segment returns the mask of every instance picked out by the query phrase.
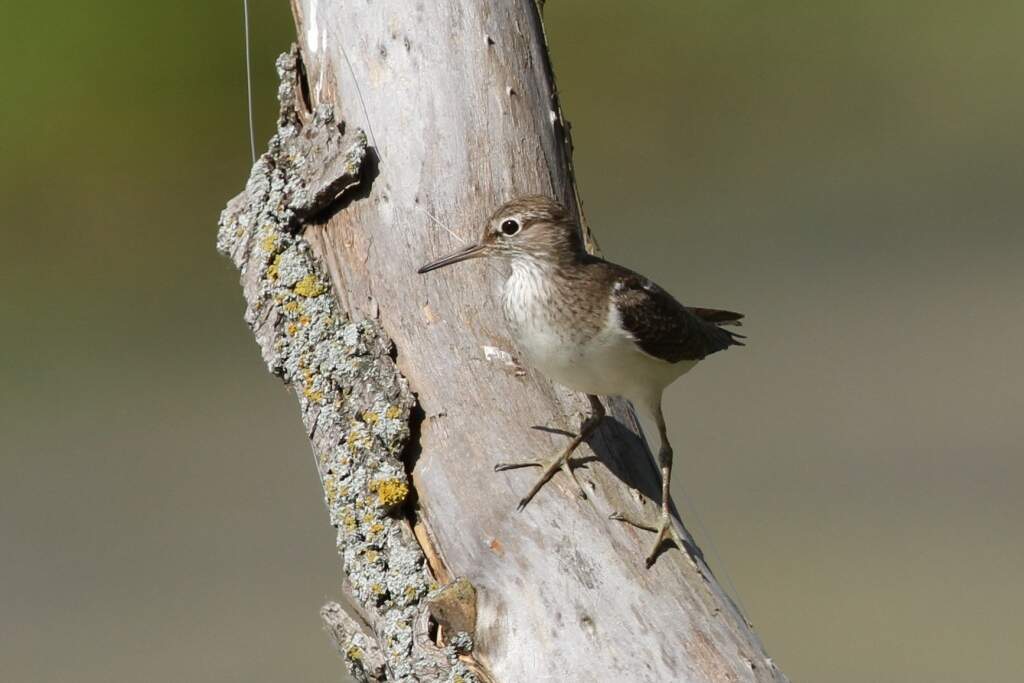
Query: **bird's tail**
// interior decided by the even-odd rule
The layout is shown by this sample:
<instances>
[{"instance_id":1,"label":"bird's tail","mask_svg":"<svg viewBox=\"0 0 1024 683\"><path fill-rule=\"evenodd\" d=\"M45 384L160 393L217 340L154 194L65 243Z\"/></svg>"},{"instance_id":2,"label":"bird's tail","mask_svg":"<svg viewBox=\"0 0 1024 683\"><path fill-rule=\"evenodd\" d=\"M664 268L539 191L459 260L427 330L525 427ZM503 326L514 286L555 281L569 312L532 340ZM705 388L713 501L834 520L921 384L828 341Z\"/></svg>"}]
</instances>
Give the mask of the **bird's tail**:
<instances>
[{"instance_id":1,"label":"bird's tail","mask_svg":"<svg viewBox=\"0 0 1024 683\"><path fill-rule=\"evenodd\" d=\"M688 307L689 312L703 320L717 325L742 326L742 321L744 314L726 310L703 308Z\"/></svg>"},{"instance_id":2,"label":"bird's tail","mask_svg":"<svg viewBox=\"0 0 1024 683\"><path fill-rule=\"evenodd\" d=\"M747 337L744 335L727 330L723 329L722 331L728 335L730 341L730 345L745 346L745 342L744 341Z\"/></svg>"},{"instance_id":3,"label":"bird's tail","mask_svg":"<svg viewBox=\"0 0 1024 683\"><path fill-rule=\"evenodd\" d=\"M724 328L723 326L742 326L743 314L726 310L703 308L687 308L691 313L702 320L716 326L722 334L721 342L724 342L718 350L733 346L745 346L743 340L746 336Z\"/></svg>"}]
</instances>

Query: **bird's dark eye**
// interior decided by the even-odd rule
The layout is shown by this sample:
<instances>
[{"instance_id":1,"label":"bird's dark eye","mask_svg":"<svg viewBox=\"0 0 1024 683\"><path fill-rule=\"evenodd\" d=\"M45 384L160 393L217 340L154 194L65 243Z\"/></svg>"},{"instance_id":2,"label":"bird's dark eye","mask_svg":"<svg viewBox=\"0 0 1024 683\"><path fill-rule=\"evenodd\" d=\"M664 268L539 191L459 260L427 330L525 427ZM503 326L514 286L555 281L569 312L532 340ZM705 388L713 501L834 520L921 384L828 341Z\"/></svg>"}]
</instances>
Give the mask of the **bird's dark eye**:
<instances>
[{"instance_id":1,"label":"bird's dark eye","mask_svg":"<svg viewBox=\"0 0 1024 683\"><path fill-rule=\"evenodd\" d=\"M520 228L520 224L514 219L508 219L503 221L500 228L502 233L507 236L512 236L519 232Z\"/></svg>"}]
</instances>

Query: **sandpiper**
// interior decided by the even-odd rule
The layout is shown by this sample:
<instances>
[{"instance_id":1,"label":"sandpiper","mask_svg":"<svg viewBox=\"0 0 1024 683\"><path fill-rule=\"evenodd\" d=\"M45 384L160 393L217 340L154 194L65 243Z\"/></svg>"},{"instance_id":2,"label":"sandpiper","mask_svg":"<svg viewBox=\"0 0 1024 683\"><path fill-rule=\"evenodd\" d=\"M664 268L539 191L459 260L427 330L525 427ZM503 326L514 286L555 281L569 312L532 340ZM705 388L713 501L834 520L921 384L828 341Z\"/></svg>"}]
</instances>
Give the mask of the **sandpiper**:
<instances>
[{"instance_id":1,"label":"sandpiper","mask_svg":"<svg viewBox=\"0 0 1024 683\"><path fill-rule=\"evenodd\" d=\"M743 337L720 326L741 324L742 314L721 310L686 307L652 281L628 269L586 253L578 225L558 202L544 196L523 196L503 204L488 220L481 241L420 267L419 274L462 261L483 257L504 258L512 268L503 290L503 312L524 360L550 379L587 395L593 410L569 445L549 460L496 464L496 471L540 465L543 474L517 506L521 511L559 468L574 481L581 497L587 497L574 474L570 455L592 432L606 413L598 396L623 396L652 417L657 426L660 440L658 455L662 477L661 517L657 527L640 523L616 513L613 518L656 533L654 546L646 561L651 567L663 543L671 539L681 550L684 545L671 521L669 488L673 455L661 407L663 390L708 355L742 343Z\"/></svg>"}]
</instances>

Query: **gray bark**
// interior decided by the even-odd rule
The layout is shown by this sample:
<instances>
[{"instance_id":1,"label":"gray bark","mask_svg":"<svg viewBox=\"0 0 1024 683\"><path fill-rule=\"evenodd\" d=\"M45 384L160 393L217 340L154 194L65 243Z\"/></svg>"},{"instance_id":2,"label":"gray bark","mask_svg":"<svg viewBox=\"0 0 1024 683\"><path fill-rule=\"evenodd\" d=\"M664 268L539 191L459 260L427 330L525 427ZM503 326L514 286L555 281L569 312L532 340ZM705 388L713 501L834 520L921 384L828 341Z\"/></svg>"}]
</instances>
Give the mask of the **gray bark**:
<instances>
[{"instance_id":1,"label":"gray bark","mask_svg":"<svg viewBox=\"0 0 1024 683\"><path fill-rule=\"evenodd\" d=\"M531 0L425 2L292 0L301 48L283 57L280 126L245 188L222 215L218 246L240 267L249 320L269 367L295 389L314 452L345 573L344 605L328 604L321 614L354 675L361 680L785 681L695 549L665 552L650 571L643 566L651 535L607 518L615 510L640 519L656 515L658 475L633 413L624 401L608 401L611 415L580 455L595 458L582 475L590 497L580 501L559 474L521 514L514 507L537 471L493 472L496 461L550 455L575 428L586 401L517 366L497 305L502 273L493 264L469 263L428 278L415 274L417 265L477 237L494 206L516 194L544 192L578 208L571 171L569 139L557 100L538 9Z\"/></svg>"}]
</instances>

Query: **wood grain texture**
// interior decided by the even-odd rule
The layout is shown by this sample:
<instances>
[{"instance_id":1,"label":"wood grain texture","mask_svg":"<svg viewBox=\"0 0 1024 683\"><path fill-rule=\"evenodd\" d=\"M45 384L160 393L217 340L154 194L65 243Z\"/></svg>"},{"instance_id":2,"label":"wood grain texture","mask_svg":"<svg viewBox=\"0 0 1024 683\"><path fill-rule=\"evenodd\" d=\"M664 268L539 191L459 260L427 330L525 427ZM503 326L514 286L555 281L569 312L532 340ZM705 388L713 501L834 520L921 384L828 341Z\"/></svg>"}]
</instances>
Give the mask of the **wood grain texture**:
<instances>
[{"instance_id":1,"label":"wood grain texture","mask_svg":"<svg viewBox=\"0 0 1024 683\"><path fill-rule=\"evenodd\" d=\"M362 181L336 213L306 226L305 238L328 272L341 308L354 318L376 319L397 349L396 363L419 402L418 448L411 466L419 516L448 575L468 578L477 595L473 658L496 681L785 681L701 558L670 549L650 571L643 562L651 536L607 517L616 510L635 517L654 517L658 477L629 406L611 400L611 415L582 454L596 458L580 476L589 484L589 499L580 501L559 474L521 514L514 507L537 471L493 472L496 461L549 455L565 443L566 436L531 426L573 431L587 402L531 372L516 373L487 347L516 352L506 337L498 299L503 274L496 264L472 262L426 276L416 275L417 266L478 237L485 219L497 205L515 195L541 192L576 207L566 135L550 70L539 12L532 0L453 0L442 2L292 0L312 105L332 105L338 119L366 130L371 157Z\"/></svg>"}]
</instances>

